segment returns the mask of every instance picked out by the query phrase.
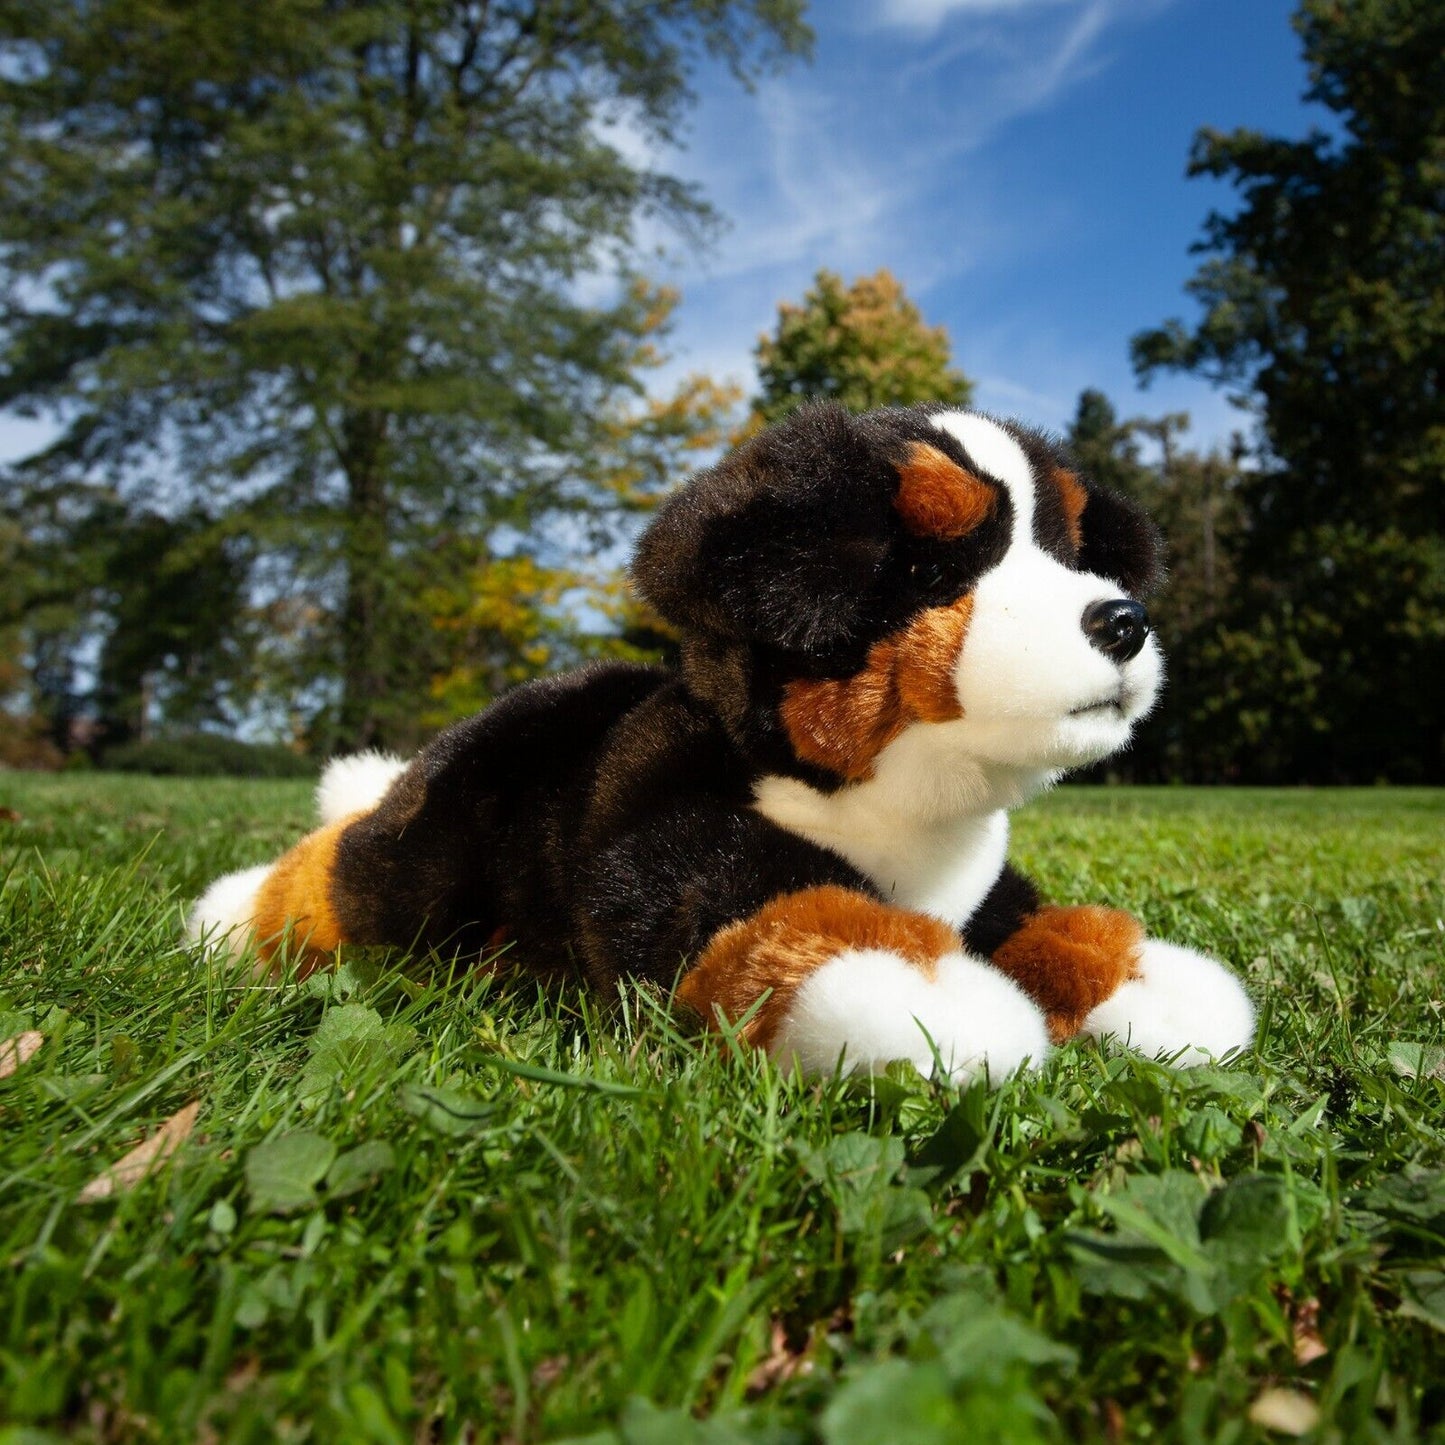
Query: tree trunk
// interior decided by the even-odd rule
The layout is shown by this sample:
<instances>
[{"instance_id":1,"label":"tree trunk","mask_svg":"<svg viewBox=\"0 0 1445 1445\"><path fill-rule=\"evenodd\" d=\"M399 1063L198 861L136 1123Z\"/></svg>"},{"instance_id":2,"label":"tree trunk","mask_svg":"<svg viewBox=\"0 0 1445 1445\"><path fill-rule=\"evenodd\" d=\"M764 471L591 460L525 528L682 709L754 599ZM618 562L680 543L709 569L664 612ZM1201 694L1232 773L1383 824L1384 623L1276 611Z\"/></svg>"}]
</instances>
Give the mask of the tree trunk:
<instances>
[{"instance_id":1,"label":"tree trunk","mask_svg":"<svg viewBox=\"0 0 1445 1445\"><path fill-rule=\"evenodd\" d=\"M348 417L345 423L345 465L348 487L348 511L344 544L345 594L341 624L342 656L342 692L335 743L338 750L350 752L385 744L382 702L386 693L388 673L383 621L388 558L387 537L388 503L384 462L387 417L377 412L361 412Z\"/></svg>"}]
</instances>

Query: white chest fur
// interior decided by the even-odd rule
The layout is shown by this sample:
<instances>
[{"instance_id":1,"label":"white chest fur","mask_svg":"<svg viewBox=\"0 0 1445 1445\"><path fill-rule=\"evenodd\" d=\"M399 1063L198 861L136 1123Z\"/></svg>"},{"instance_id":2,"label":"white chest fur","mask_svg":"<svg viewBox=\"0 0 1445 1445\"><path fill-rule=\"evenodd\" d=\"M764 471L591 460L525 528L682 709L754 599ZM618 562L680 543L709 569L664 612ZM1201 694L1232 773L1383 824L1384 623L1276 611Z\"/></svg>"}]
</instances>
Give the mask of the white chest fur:
<instances>
[{"instance_id":1,"label":"white chest fur","mask_svg":"<svg viewBox=\"0 0 1445 1445\"><path fill-rule=\"evenodd\" d=\"M1003 809L943 818L901 814L882 807L875 791L865 784L826 795L795 779L773 776L760 780L755 793L757 811L772 822L842 856L872 880L891 902L960 927L971 917L999 875L1007 855L1008 817Z\"/></svg>"}]
</instances>

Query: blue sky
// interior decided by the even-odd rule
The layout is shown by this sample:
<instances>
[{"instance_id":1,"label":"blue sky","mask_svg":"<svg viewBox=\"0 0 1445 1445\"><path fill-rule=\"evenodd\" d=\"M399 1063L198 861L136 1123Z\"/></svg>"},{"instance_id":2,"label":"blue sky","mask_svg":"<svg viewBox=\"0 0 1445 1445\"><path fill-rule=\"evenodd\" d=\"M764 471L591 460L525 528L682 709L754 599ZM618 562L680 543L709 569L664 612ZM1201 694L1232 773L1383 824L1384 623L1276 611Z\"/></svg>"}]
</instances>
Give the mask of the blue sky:
<instances>
[{"instance_id":1,"label":"blue sky","mask_svg":"<svg viewBox=\"0 0 1445 1445\"><path fill-rule=\"evenodd\" d=\"M1231 202L1227 188L1183 176L1191 140L1199 126L1248 126L1295 136L1329 119L1299 100L1307 80L1289 20L1294 0L812 0L816 57L745 92L724 73L704 72L684 151L650 158L698 183L730 224L706 252L687 252L671 237L667 261L651 268L684 292L664 382L690 370L753 385L752 347L774 323L778 301L800 299L820 266L854 277L886 266L898 276L930 322L947 326L958 364L977 382L977 404L1054 428L1065 427L1083 387L1102 387L1125 416L1189 410L1195 445L1223 444L1244 419L1217 392L1189 378L1159 377L1146 393L1136 390L1128 360L1129 337L1173 315L1194 315L1182 286L1196 264L1188 252L1211 205ZM0 459L22 455L52 434L48 425L0 417ZM622 125L615 138L637 145Z\"/></svg>"},{"instance_id":2,"label":"blue sky","mask_svg":"<svg viewBox=\"0 0 1445 1445\"><path fill-rule=\"evenodd\" d=\"M928 320L948 327L957 363L977 382L977 404L1054 428L1066 426L1082 388L1101 387L1125 415L1191 411L1196 445L1223 444L1243 420L1221 395L1193 379L1160 377L1143 393L1134 386L1127 342L1140 329L1196 312L1182 288L1197 261L1188 253L1211 206L1231 203L1227 187L1184 176L1191 139L1199 127L1251 127L1295 136L1328 121L1328 111L1302 104L1306 75L1290 20L1294 0L813 0L816 57L746 94L722 75L704 77L686 151L671 164L701 186L732 224L706 254L678 257L668 275L683 291L671 367L753 382L751 347L774 322L778 300L800 298L820 266L854 276L887 267L899 277Z\"/></svg>"}]
</instances>

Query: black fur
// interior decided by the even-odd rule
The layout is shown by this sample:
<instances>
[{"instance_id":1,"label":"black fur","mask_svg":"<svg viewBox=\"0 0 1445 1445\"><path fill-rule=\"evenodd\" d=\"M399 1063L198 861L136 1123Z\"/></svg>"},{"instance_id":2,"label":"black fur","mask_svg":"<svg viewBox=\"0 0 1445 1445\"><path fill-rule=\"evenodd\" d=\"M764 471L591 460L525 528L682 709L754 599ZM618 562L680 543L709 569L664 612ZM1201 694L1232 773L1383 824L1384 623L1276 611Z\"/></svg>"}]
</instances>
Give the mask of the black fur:
<instances>
[{"instance_id":1,"label":"black fur","mask_svg":"<svg viewBox=\"0 0 1445 1445\"><path fill-rule=\"evenodd\" d=\"M1118 581L1126 592L1139 599L1152 595L1164 581L1163 538L1156 525L1136 503L1116 492L1094 484L1089 487L1089 498L1082 517L1083 541L1078 560L1081 569Z\"/></svg>"},{"instance_id":2,"label":"black fur","mask_svg":"<svg viewBox=\"0 0 1445 1445\"><path fill-rule=\"evenodd\" d=\"M491 943L513 940L515 961L537 972L577 969L604 988L626 974L670 985L686 958L695 957L717 930L782 893L829 882L877 893L850 864L764 820L750 808L752 776L714 713L661 670L605 663L519 688L486 712L446 730L417 756L374 812L352 823L341 835L332 898L354 941L403 943L480 953Z\"/></svg>"},{"instance_id":3,"label":"black fur","mask_svg":"<svg viewBox=\"0 0 1445 1445\"><path fill-rule=\"evenodd\" d=\"M967 944L971 951L989 957L1015 932L1025 919L1039 908L1041 901L1039 891L1031 879L1006 862L993 886L967 922L965 931Z\"/></svg>"},{"instance_id":4,"label":"black fur","mask_svg":"<svg viewBox=\"0 0 1445 1445\"><path fill-rule=\"evenodd\" d=\"M966 467L973 466L955 439L933 425L926 408L886 410L855 418L831 402L803 407L781 425L754 438L672 496L642 538L632 570L638 588L664 617L687 632L758 649L777 658L790 676L845 676L859 668L869 647L924 607L948 604L968 590L1008 548L1013 520L1007 493L1000 491L993 517L958 542L910 535L892 506L910 441L925 441Z\"/></svg>"}]
</instances>

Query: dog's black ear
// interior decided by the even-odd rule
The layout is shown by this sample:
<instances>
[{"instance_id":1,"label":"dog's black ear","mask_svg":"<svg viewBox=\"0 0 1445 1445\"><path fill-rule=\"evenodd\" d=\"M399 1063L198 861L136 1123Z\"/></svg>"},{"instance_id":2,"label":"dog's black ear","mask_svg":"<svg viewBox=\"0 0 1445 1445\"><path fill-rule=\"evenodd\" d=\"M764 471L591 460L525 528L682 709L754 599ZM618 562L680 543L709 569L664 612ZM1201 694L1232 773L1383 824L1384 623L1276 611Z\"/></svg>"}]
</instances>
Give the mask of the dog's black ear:
<instances>
[{"instance_id":1,"label":"dog's black ear","mask_svg":"<svg viewBox=\"0 0 1445 1445\"><path fill-rule=\"evenodd\" d=\"M883 571L897 525L890 502L898 484L897 471L877 438L834 403L806 405L696 476L668 500L641 539L631 573L639 591L669 621L683 629L805 652L822 652L852 641L864 625L869 599Z\"/></svg>"},{"instance_id":2,"label":"dog's black ear","mask_svg":"<svg viewBox=\"0 0 1445 1445\"><path fill-rule=\"evenodd\" d=\"M1082 533L1078 565L1084 570L1118 582L1131 597L1145 598L1157 589L1165 576L1163 535L1143 507L1123 494L1088 480L1086 501L1079 520Z\"/></svg>"}]
</instances>

